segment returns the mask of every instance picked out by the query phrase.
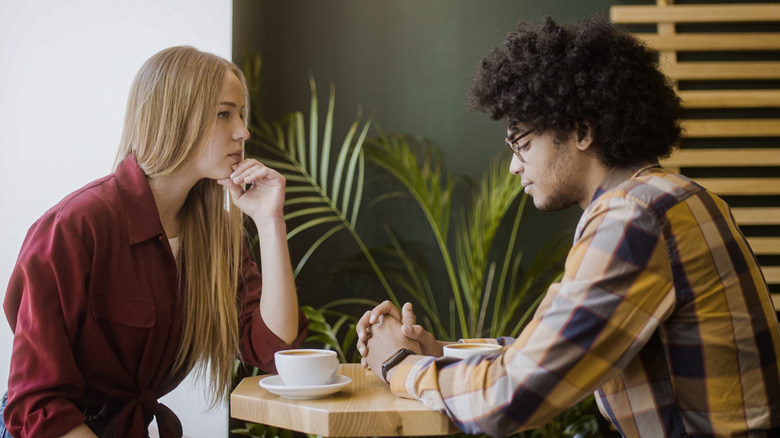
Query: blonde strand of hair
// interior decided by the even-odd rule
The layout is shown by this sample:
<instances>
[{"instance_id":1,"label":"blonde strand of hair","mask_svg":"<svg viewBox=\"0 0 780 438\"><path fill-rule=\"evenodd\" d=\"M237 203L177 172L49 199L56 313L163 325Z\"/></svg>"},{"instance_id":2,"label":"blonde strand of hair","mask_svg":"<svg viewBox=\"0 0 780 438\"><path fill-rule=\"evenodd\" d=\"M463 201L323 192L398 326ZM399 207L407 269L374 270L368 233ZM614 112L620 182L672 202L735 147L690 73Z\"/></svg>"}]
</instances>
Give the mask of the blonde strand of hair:
<instances>
[{"instance_id":1,"label":"blonde strand of hair","mask_svg":"<svg viewBox=\"0 0 780 438\"><path fill-rule=\"evenodd\" d=\"M193 202L188 217L182 225L182 249L184 256L184 268L187 272L187 307L182 345L177 357L176 368L195 372L200 377L208 377L208 392L212 397L212 404L217 404L230 388L234 361L240 357L238 321L239 317L236 291L243 247L243 219L239 209L231 208L229 212L224 207L224 189L212 181L202 181L196 188L202 200ZM203 257L203 253L215 255L211 257ZM215 230L226 230L223 234Z\"/></svg>"}]
</instances>

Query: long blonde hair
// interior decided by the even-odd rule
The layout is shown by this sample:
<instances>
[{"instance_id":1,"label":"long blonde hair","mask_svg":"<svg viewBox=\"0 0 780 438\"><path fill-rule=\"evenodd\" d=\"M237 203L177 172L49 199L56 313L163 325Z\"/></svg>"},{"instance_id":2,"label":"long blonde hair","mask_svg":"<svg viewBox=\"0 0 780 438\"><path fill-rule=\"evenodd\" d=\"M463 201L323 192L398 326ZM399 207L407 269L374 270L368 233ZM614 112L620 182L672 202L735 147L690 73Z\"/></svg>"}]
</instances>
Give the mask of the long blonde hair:
<instances>
[{"instance_id":1,"label":"long blonde hair","mask_svg":"<svg viewBox=\"0 0 780 438\"><path fill-rule=\"evenodd\" d=\"M237 207L231 206L228 193L213 180L203 179L192 189L182 209L181 250L179 277L186 292L183 335L175 364L175 371L196 372L200 378L209 375L208 391L215 405L230 388L234 360L240 358L238 321L239 315L236 291L243 248L243 215ZM173 47L156 53L143 65L132 83L117 161L133 153L140 166L149 178L163 177L185 169L195 158L208 141L216 122L218 105L227 73L232 72L242 83L245 104L243 120L248 120L249 104L246 82L242 72L232 63L217 56L188 47Z\"/></svg>"}]
</instances>

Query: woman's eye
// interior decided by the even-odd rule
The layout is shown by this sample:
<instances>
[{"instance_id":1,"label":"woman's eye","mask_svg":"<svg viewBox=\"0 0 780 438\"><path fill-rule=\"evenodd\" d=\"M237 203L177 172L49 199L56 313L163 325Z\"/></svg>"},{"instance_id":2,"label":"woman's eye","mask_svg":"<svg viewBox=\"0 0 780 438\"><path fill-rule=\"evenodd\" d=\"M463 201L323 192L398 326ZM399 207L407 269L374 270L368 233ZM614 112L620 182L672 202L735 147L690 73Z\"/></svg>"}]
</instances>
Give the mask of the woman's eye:
<instances>
[{"instance_id":1,"label":"woman's eye","mask_svg":"<svg viewBox=\"0 0 780 438\"><path fill-rule=\"evenodd\" d=\"M218 118L225 119L226 119L229 117L230 113L227 111L222 111L218 113Z\"/></svg>"}]
</instances>

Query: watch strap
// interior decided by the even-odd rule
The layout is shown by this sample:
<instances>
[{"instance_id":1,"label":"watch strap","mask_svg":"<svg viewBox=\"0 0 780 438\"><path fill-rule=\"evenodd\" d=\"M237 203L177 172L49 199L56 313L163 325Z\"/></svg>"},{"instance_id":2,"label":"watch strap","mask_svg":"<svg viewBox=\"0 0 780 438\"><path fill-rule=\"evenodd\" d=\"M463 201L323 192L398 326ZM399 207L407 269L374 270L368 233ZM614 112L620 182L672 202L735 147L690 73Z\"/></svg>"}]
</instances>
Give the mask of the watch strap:
<instances>
[{"instance_id":1,"label":"watch strap","mask_svg":"<svg viewBox=\"0 0 780 438\"><path fill-rule=\"evenodd\" d=\"M381 370L383 379L388 383L387 374L389 370L397 365L407 357L407 356L417 354L413 351L405 348L401 348L384 362Z\"/></svg>"}]
</instances>

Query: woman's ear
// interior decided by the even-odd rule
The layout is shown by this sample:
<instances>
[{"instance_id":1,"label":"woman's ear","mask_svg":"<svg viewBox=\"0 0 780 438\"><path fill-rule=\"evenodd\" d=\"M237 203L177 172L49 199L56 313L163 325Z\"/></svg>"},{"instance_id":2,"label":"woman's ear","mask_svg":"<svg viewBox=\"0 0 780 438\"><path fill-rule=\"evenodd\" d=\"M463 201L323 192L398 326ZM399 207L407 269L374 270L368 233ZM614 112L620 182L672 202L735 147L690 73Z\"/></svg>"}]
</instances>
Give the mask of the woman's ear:
<instances>
[{"instance_id":1,"label":"woman's ear","mask_svg":"<svg viewBox=\"0 0 780 438\"><path fill-rule=\"evenodd\" d=\"M592 126L589 121L583 121L578 123L576 127L577 139L577 146L579 150L584 151L588 149L592 145L593 141L593 135Z\"/></svg>"}]
</instances>

